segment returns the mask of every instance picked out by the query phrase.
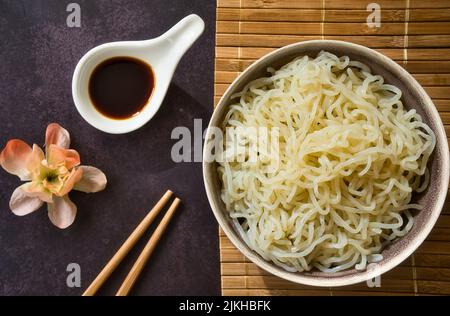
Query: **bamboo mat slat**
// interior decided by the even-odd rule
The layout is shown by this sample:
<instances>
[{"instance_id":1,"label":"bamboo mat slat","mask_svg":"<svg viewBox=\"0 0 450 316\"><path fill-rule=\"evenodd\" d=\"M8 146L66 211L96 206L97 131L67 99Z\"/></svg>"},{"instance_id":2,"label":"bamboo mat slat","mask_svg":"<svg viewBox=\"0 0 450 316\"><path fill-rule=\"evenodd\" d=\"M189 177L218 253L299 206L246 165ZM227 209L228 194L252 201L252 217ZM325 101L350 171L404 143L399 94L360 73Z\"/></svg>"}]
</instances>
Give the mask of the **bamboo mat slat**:
<instances>
[{"instance_id":1,"label":"bamboo mat slat","mask_svg":"<svg viewBox=\"0 0 450 316\"><path fill-rule=\"evenodd\" d=\"M229 47L223 46L216 48L216 58L231 59L248 59L252 62L261 56L267 54L276 49L277 48L261 47ZM408 50L408 55L407 57L408 61L420 60L431 61L447 60L450 55L450 49L446 48L412 48ZM405 57L403 48L378 48L376 50L396 61L403 61Z\"/></svg>"},{"instance_id":2,"label":"bamboo mat slat","mask_svg":"<svg viewBox=\"0 0 450 316\"><path fill-rule=\"evenodd\" d=\"M270 22L276 21L285 22L316 22L321 20L322 9L267 9L259 8L258 10L250 9L229 8L219 7L217 10L217 17L219 21L241 21ZM409 16L409 21L416 22L429 22L450 21L450 8L442 8L440 9L427 9L425 12L421 9L410 9ZM326 10L326 22L365 22L367 17L367 10L332 9ZM381 22L399 22L403 23L405 20L405 9L384 9L381 18Z\"/></svg>"},{"instance_id":3,"label":"bamboo mat slat","mask_svg":"<svg viewBox=\"0 0 450 316\"><path fill-rule=\"evenodd\" d=\"M222 33L229 33L234 34L239 33L243 34L300 35L333 35L394 35L401 34L404 30L404 23L385 23L385 27L375 28L369 28L365 22L354 22L350 23L336 22L329 22L321 24L313 22L300 23L298 22L252 22L230 21L217 21L217 32ZM409 35L423 35L430 34L435 35L450 34L450 22L410 22L408 28Z\"/></svg>"},{"instance_id":4,"label":"bamboo mat slat","mask_svg":"<svg viewBox=\"0 0 450 316\"><path fill-rule=\"evenodd\" d=\"M218 103L221 96L233 80L255 60L279 47L300 41L316 39L346 40L373 48L391 58L406 69L421 83L432 98L441 115L448 135L450 135L450 0L382 0L376 1L381 7L381 28L369 28L365 22L369 13L366 8L372 1L360 0L217 0L215 79L214 105ZM450 198L447 198L443 211L435 227L427 239L413 255L400 265L381 277L381 287L368 287L366 283L337 288L320 288L294 284L269 274L250 262L239 252L223 233L219 230L222 295L450 295Z\"/></svg>"},{"instance_id":5,"label":"bamboo mat slat","mask_svg":"<svg viewBox=\"0 0 450 316\"><path fill-rule=\"evenodd\" d=\"M256 9L263 8L276 8L299 9L322 9L323 5L327 9L338 9L361 10L365 10L370 1L360 0L327 0L323 1L313 0L235 0L218 0L216 5L220 8L252 8ZM450 3L446 0L433 0L429 1L417 0L409 0L409 8L423 9L424 8L450 8ZM404 9L406 6L406 0L379 0L375 2L385 9Z\"/></svg>"}]
</instances>

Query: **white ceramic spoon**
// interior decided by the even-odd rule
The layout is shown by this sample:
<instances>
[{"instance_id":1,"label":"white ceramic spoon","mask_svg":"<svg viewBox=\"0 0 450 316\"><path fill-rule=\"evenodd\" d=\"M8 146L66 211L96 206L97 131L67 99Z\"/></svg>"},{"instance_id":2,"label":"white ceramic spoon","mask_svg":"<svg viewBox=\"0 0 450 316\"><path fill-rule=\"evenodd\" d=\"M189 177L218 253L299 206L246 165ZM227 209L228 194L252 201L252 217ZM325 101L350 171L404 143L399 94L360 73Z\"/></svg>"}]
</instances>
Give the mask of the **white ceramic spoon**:
<instances>
[{"instance_id":1,"label":"white ceramic spoon","mask_svg":"<svg viewBox=\"0 0 450 316\"><path fill-rule=\"evenodd\" d=\"M76 67L72 82L72 93L75 105L81 116L90 124L98 129L108 133L117 134L127 133L139 128L148 122L156 113L160 107L179 61L184 54L204 31L204 21L197 15L193 14L184 18L163 35L153 39L142 41L128 41L107 43L93 48L81 58ZM117 120L106 117L96 110L91 101L88 88L90 76L97 65L107 59L121 56L126 56L140 59L150 64L153 69L155 77L155 85L153 93L148 103L139 114L127 119Z\"/></svg>"}]
</instances>

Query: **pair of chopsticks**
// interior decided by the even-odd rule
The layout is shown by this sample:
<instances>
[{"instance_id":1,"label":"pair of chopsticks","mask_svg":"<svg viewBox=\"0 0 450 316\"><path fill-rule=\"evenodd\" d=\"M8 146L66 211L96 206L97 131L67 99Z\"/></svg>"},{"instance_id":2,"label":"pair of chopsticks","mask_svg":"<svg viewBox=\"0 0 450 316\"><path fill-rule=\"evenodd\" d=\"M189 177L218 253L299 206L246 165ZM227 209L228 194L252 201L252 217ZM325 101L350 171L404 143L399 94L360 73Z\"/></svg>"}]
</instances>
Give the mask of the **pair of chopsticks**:
<instances>
[{"instance_id":1,"label":"pair of chopsticks","mask_svg":"<svg viewBox=\"0 0 450 316\"><path fill-rule=\"evenodd\" d=\"M83 294L83 296L93 296L108 278L138 241L160 212L170 199L172 195L172 191L168 190L153 208L135 229L90 285ZM116 294L116 296L127 296L152 253L174 214L181 201L177 198L175 198L168 210L152 235L125 279Z\"/></svg>"}]
</instances>

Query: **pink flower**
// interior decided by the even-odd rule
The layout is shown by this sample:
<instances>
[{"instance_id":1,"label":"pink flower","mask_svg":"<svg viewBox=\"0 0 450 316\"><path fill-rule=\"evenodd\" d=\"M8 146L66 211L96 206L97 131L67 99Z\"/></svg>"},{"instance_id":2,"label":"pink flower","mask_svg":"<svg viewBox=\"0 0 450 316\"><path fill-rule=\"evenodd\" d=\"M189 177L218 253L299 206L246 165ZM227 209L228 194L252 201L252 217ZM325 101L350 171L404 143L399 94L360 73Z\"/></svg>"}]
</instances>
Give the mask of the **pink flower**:
<instances>
[{"instance_id":1,"label":"pink flower","mask_svg":"<svg viewBox=\"0 0 450 316\"><path fill-rule=\"evenodd\" d=\"M21 140L16 139L10 140L0 154L0 165L9 173L17 176L23 181L30 181L16 188L10 199L10 207L13 213L19 216L23 216L35 211L41 207L46 201L48 210L48 215L52 223L63 230L72 224L76 216L77 206L68 198L68 193L73 189L89 193L101 191L106 187L107 179L103 172L93 166L80 166L80 158L78 152L69 148L70 138L68 131L55 122L47 126L46 137L46 150L45 155L40 147L35 144L31 147Z\"/></svg>"}]
</instances>

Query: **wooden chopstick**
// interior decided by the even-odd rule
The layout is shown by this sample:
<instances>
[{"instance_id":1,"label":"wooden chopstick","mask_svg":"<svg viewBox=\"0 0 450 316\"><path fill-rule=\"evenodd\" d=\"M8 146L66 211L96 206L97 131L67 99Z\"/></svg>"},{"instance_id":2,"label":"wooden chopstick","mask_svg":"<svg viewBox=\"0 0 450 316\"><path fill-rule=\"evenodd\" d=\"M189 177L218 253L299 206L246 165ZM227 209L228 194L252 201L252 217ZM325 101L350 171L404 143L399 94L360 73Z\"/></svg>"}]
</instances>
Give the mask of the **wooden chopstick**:
<instances>
[{"instance_id":1,"label":"wooden chopstick","mask_svg":"<svg viewBox=\"0 0 450 316\"><path fill-rule=\"evenodd\" d=\"M176 198L173 202L149 240L133 266L115 296L126 296L130 291L142 270L151 255L162 235L166 229L177 208L180 203L180 199Z\"/></svg>"},{"instance_id":2,"label":"wooden chopstick","mask_svg":"<svg viewBox=\"0 0 450 316\"><path fill-rule=\"evenodd\" d=\"M127 239L94 280L86 290L83 294L83 296L90 296L94 295L97 291L108 278L117 267L119 264L134 246L154 220L168 201L172 195L172 191L168 190L141 222L135 229Z\"/></svg>"}]
</instances>

